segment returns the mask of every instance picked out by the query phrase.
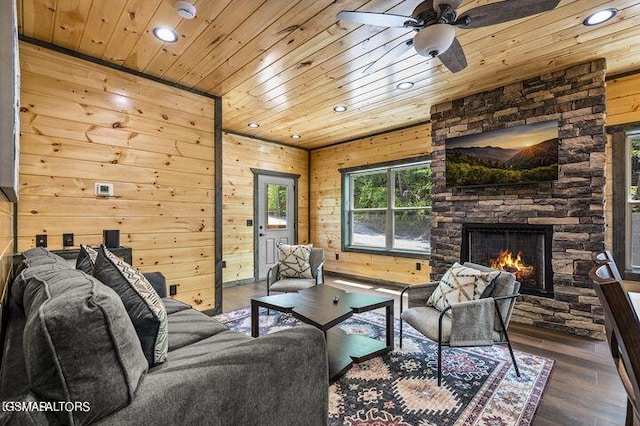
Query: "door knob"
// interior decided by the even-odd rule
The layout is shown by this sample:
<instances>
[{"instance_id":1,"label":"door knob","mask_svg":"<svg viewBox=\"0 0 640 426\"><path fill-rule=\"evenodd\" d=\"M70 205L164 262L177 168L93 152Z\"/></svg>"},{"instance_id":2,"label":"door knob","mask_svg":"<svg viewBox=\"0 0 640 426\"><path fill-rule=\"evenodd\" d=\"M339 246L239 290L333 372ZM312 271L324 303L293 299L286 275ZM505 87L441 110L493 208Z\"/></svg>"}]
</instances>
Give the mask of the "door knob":
<instances>
[{"instance_id":1,"label":"door knob","mask_svg":"<svg viewBox=\"0 0 640 426\"><path fill-rule=\"evenodd\" d=\"M266 234L260 233L259 234L260 238L261 237L265 235Z\"/></svg>"}]
</instances>

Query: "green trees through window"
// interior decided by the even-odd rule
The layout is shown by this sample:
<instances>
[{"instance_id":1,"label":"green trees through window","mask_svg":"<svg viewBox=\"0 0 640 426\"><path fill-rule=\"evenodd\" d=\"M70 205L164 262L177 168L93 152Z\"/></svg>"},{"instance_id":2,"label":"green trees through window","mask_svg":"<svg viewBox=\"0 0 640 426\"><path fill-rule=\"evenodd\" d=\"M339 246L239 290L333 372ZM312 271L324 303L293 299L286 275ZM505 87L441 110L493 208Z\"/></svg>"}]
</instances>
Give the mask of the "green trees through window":
<instances>
[{"instance_id":1,"label":"green trees through window","mask_svg":"<svg viewBox=\"0 0 640 426\"><path fill-rule=\"evenodd\" d=\"M406 165L383 167L378 167L367 170L360 170L346 174L344 182L348 189L349 201L345 206L348 219L346 236L348 240L346 246L356 248L370 248L378 250L423 253L427 253L430 248L431 206L432 190L431 171L428 161Z\"/></svg>"}]
</instances>

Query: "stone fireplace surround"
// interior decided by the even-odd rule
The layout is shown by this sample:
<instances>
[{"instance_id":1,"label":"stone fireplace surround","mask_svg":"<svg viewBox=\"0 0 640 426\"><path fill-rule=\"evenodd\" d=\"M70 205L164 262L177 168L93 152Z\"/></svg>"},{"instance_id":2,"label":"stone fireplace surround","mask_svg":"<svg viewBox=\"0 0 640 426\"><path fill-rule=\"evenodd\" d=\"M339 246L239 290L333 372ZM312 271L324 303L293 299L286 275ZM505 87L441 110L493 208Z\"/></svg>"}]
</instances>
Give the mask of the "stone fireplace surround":
<instances>
[{"instance_id":1,"label":"stone fireplace surround","mask_svg":"<svg viewBox=\"0 0 640 426\"><path fill-rule=\"evenodd\" d=\"M431 111L432 125L433 214L432 225L431 279L437 280L455 261L460 261L463 223L546 224L553 226L552 259L554 298L523 295L516 305L512 321L604 340L603 311L588 276L594 254L604 249L605 233L604 202L605 168L605 59L601 59L434 106ZM447 188L445 181L445 153L444 142L448 138L489 131L546 120L559 120L559 177L557 181L540 183L466 188Z\"/></svg>"}]
</instances>

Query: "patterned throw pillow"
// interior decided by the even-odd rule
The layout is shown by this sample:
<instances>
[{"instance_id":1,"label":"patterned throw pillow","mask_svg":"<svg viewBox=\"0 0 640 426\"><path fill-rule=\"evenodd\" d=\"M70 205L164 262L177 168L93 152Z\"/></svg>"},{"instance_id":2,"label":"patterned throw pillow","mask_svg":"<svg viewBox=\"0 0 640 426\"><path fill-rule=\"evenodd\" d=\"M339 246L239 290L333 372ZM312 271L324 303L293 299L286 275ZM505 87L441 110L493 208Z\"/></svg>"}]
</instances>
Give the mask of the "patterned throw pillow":
<instances>
[{"instance_id":1,"label":"patterned throw pillow","mask_svg":"<svg viewBox=\"0 0 640 426\"><path fill-rule=\"evenodd\" d=\"M97 251L89 246L81 244L78 256L76 260L76 269L80 270L84 272L89 275L92 275L95 262L98 255Z\"/></svg>"},{"instance_id":2,"label":"patterned throw pillow","mask_svg":"<svg viewBox=\"0 0 640 426\"><path fill-rule=\"evenodd\" d=\"M279 272L279 278L304 278L309 279L313 278L309 261L312 245L289 245L280 243L276 243L280 263Z\"/></svg>"},{"instance_id":3,"label":"patterned throw pillow","mask_svg":"<svg viewBox=\"0 0 640 426\"><path fill-rule=\"evenodd\" d=\"M98 253L94 267L93 276L113 289L121 298L142 345L142 349L150 367L166 361L168 346L167 314L164 304L152 286L141 272L112 253L102 244Z\"/></svg>"},{"instance_id":4,"label":"patterned throw pillow","mask_svg":"<svg viewBox=\"0 0 640 426\"><path fill-rule=\"evenodd\" d=\"M456 262L444 275L440 281L438 286L429 299L427 304L441 311L453 304L467 301L480 299L484 291L500 273L501 271L483 272L476 269L463 266ZM446 314L450 314L450 309Z\"/></svg>"}]
</instances>

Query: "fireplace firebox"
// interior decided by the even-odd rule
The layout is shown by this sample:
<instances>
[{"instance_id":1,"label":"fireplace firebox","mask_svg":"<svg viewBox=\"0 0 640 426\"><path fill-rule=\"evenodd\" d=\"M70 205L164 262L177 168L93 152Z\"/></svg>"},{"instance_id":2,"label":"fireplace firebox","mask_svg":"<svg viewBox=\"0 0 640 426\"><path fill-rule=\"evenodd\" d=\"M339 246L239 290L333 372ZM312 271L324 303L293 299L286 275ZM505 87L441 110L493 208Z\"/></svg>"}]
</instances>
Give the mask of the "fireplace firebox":
<instances>
[{"instance_id":1,"label":"fireplace firebox","mask_svg":"<svg viewBox=\"0 0 640 426\"><path fill-rule=\"evenodd\" d=\"M514 273L521 284L520 293L553 298L553 276L551 260L551 256L553 229L552 225L494 224L463 224L461 254L461 260L489 266Z\"/></svg>"}]
</instances>

